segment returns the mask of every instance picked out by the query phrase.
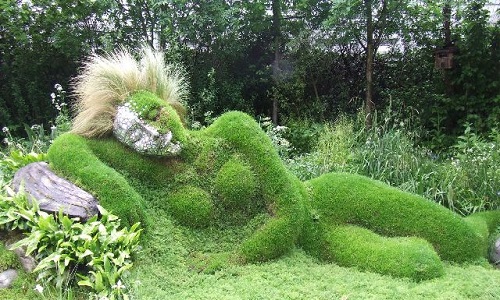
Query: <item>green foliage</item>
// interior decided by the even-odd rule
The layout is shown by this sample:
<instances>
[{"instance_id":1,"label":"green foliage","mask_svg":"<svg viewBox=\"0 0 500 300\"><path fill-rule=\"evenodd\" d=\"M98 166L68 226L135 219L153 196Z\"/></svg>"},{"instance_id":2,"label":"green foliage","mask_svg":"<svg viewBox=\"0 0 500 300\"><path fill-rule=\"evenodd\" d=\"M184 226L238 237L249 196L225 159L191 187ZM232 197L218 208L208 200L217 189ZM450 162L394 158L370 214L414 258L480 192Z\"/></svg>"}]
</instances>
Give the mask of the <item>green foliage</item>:
<instances>
[{"instance_id":1,"label":"green foliage","mask_svg":"<svg viewBox=\"0 0 500 300\"><path fill-rule=\"evenodd\" d=\"M185 186L172 194L168 200L170 211L174 218L184 225L194 227L208 227L213 220L214 208L210 195L203 190L192 186Z\"/></svg>"},{"instance_id":2,"label":"green foliage","mask_svg":"<svg viewBox=\"0 0 500 300\"><path fill-rule=\"evenodd\" d=\"M0 152L1 157L0 158L0 172L4 174L5 177L11 178L17 170L33 162L46 161L48 156L44 153L38 153L32 152L26 153L21 150L12 150L8 155Z\"/></svg>"},{"instance_id":3,"label":"green foliage","mask_svg":"<svg viewBox=\"0 0 500 300\"><path fill-rule=\"evenodd\" d=\"M272 144L280 156L280 157L284 158L288 157L293 149L289 141L285 137L286 132L288 131L288 127L284 126L276 126L272 123L271 118L267 117L262 117L264 118L260 118L259 123L262 129L266 132L267 136L271 139Z\"/></svg>"},{"instance_id":4,"label":"green foliage","mask_svg":"<svg viewBox=\"0 0 500 300\"><path fill-rule=\"evenodd\" d=\"M215 180L215 188L216 192L221 198L222 206L229 210L249 208L251 205L255 205L254 196L255 198L258 187L255 176L250 167L242 162L236 157L227 162L220 170Z\"/></svg>"},{"instance_id":5,"label":"green foliage","mask_svg":"<svg viewBox=\"0 0 500 300\"><path fill-rule=\"evenodd\" d=\"M323 126L309 119L301 119L299 120L287 120L285 123L288 130L285 131L283 135L285 139L289 141L291 145L292 154L299 154L311 152L318 143L318 135L322 132Z\"/></svg>"},{"instance_id":6,"label":"green foliage","mask_svg":"<svg viewBox=\"0 0 500 300\"><path fill-rule=\"evenodd\" d=\"M38 203L35 201L30 201L25 193L20 193L16 194L6 186L6 195L0 193L0 230L19 230L26 231L35 226L36 218L39 211Z\"/></svg>"},{"instance_id":7,"label":"green foliage","mask_svg":"<svg viewBox=\"0 0 500 300\"><path fill-rule=\"evenodd\" d=\"M497 209L500 202L498 191L499 182L497 166L500 162L497 149L499 143L497 130L493 129L488 137L482 137L473 131L472 127L467 126L463 134L457 139L456 144L445 153L437 154L419 145L421 133L417 128L413 128L411 119L402 118L399 113L385 112L374 120L383 119L382 123L376 122L371 130L365 131L359 120L343 119L331 126L326 125L319 135L319 142L313 152L304 154L285 160L289 169L301 179L307 180L329 172L345 172L361 174L379 180L406 191L418 194L441 204L462 215L484 210Z\"/></svg>"},{"instance_id":8,"label":"green foliage","mask_svg":"<svg viewBox=\"0 0 500 300\"><path fill-rule=\"evenodd\" d=\"M462 37L456 42L460 52L456 60L457 68L452 74L454 92L451 96L454 106L450 108L457 125L455 128L459 128L467 123L472 123L477 130L484 133L498 125L498 117L499 113L498 106L498 95L500 80L497 75L500 71L500 66L498 50L498 44L500 37L498 24L491 24L489 20L489 13L485 6L489 2L485 0L474 0L468 2L464 10L463 19L459 27Z\"/></svg>"},{"instance_id":9,"label":"green foliage","mask_svg":"<svg viewBox=\"0 0 500 300\"><path fill-rule=\"evenodd\" d=\"M109 213L99 206L101 217L94 216L82 224L75 218L69 218L61 213L56 215L48 214L39 210L37 201L28 201L25 193L19 193L10 197L2 197L2 229L21 229L28 232L25 238L15 243L12 248L26 247L26 255L33 254L38 262L34 272L38 273L38 281L46 283L53 283L58 288L70 286L75 279L75 274L80 280L77 285L90 287L92 291L101 297L109 296L113 299L128 299L120 279L124 276L126 271L132 267L131 256L132 252L136 251L141 231L137 222L129 229L120 229L120 220L115 216Z\"/></svg>"}]
</instances>

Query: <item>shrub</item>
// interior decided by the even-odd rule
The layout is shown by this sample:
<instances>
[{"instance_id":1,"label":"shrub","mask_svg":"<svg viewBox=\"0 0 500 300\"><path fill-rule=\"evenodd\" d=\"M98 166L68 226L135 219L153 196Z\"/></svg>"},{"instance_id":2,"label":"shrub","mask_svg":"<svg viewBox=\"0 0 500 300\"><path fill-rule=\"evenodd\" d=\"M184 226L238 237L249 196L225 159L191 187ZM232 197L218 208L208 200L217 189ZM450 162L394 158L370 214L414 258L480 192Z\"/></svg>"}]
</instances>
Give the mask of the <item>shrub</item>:
<instances>
[{"instance_id":1,"label":"shrub","mask_svg":"<svg viewBox=\"0 0 500 300\"><path fill-rule=\"evenodd\" d=\"M186 186L181 188L170 196L168 200L170 211L171 213L178 222L184 225L194 227L208 227L213 219L214 208L209 194L203 190L192 186Z\"/></svg>"}]
</instances>

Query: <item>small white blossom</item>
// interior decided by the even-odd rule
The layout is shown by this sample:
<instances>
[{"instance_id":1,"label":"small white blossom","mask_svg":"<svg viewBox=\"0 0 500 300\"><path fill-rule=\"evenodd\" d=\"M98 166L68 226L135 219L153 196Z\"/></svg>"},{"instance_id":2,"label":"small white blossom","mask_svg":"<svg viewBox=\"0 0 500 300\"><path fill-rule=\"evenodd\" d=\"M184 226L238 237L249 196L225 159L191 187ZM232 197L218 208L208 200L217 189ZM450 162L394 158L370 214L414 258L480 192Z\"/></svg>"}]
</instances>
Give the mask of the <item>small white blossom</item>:
<instances>
[{"instance_id":1,"label":"small white blossom","mask_svg":"<svg viewBox=\"0 0 500 300\"><path fill-rule=\"evenodd\" d=\"M34 289L36 291L40 293L40 294L44 294L43 293L44 288L39 284L37 284Z\"/></svg>"},{"instance_id":2,"label":"small white blossom","mask_svg":"<svg viewBox=\"0 0 500 300\"><path fill-rule=\"evenodd\" d=\"M117 282L118 283L112 286L113 289L117 289L120 290L125 288L125 285L122 284L121 280L120 280Z\"/></svg>"},{"instance_id":3,"label":"small white blossom","mask_svg":"<svg viewBox=\"0 0 500 300\"><path fill-rule=\"evenodd\" d=\"M2 130L4 133L8 133L9 131L8 127L3 127Z\"/></svg>"},{"instance_id":4,"label":"small white blossom","mask_svg":"<svg viewBox=\"0 0 500 300\"><path fill-rule=\"evenodd\" d=\"M63 89L61 85L59 84L55 84L54 87L57 91L61 92Z\"/></svg>"},{"instance_id":5,"label":"small white blossom","mask_svg":"<svg viewBox=\"0 0 500 300\"><path fill-rule=\"evenodd\" d=\"M289 127L283 126L276 126L275 129L276 132L286 131L288 128Z\"/></svg>"},{"instance_id":6,"label":"small white blossom","mask_svg":"<svg viewBox=\"0 0 500 300\"><path fill-rule=\"evenodd\" d=\"M50 95L52 99L55 99L56 98L56 94L55 93L51 93Z\"/></svg>"}]
</instances>

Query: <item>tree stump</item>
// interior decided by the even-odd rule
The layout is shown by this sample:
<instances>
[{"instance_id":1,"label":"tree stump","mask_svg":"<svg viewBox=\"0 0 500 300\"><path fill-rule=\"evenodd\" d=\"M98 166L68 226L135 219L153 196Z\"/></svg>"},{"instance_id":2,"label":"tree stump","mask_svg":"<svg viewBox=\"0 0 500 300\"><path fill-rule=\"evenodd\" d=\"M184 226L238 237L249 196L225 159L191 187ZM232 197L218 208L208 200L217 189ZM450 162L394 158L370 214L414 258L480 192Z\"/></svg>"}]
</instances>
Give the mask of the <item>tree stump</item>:
<instances>
[{"instance_id":1,"label":"tree stump","mask_svg":"<svg viewBox=\"0 0 500 300\"><path fill-rule=\"evenodd\" d=\"M83 222L92 216L99 213L97 206L99 201L88 193L69 181L60 177L51 171L47 163L43 162L32 163L18 170L15 175L12 184L14 191L18 192L22 186L28 197L28 199L32 198L36 199L39 203L40 210L50 213L57 213L61 210L65 214L71 217L79 217Z\"/></svg>"}]
</instances>

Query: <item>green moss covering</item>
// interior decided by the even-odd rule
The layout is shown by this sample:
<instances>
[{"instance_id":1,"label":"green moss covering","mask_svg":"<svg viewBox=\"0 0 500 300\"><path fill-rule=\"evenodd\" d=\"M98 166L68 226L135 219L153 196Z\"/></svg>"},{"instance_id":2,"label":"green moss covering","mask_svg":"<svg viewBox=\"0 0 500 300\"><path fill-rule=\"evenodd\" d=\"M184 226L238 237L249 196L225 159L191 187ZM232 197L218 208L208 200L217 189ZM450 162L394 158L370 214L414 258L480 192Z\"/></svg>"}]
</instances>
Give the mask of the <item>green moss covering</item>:
<instances>
[{"instance_id":1,"label":"green moss covering","mask_svg":"<svg viewBox=\"0 0 500 300\"><path fill-rule=\"evenodd\" d=\"M438 277L444 274L444 269L440 259L430 243L422 239L411 237L397 237L391 238L383 237L367 229L356 226L349 225L345 226L336 226L327 232L326 239L329 249L333 256L334 261L342 266L355 267L361 270L365 270L400 277L408 277L418 281Z\"/></svg>"},{"instance_id":2,"label":"green moss covering","mask_svg":"<svg viewBox=\"0 0 500 300\"><path fill-rule=\"evenodd\" d=\"M318 210L320 222L325 222L329 224L355 224L370 229L379 234L393 237L400 236L414 236L423 238L431 243L442 259L457 262L463 262L475 260L484 255L484 242L480 235L461 217L435 203L415 195L406 193L381 183L362 176L350 174L326 174L307 183L312 188L312 206Z\"/></svg>"},{"instance_id":3,"label":"green moss covering","mask_svg":"<svg viewBox=\"0 0 500 300\"><path fill-rule=\"evenodd\" d=\"M250 167L242 162L236 157L226 163L220 170L215 179L215 188L216 192L220 197L219 201L222 203L223 207L227 208L230 210L239 209L243 209L250 206L252 204L257 191L257 181Z\"/></svg>"},{"instance_id":4,"label":"green moss covering","mask_svg":"<svg viewBox=\"0 0 500 300\"><path fill-rule=\"evenodd\" d=\"M169 197L168 201L171 214L183 225L194 227L207 227L213 222L212 218L214 213L214 207L209 194L203 190L192 186L184 186Z\"/></svg>"},{"instance_id":5,"label":"green moss covering","mask_svg":"<svg viewBox=\"0 0 500 300\"><path fill-rule=\"evenodd\" d=\"M247 240L242 244L241 251L244 258L249 261L262 261L278 257L292 249L300 234L307 212L303 204L306 196L305 188L298 179L290 174L281 161L270 140L255 121L249 116L240 112L230 112L221 116L205 131L205 135L224 139L240 153L252 167L257 179L261 184L261 192L268 211L273 217L259 229Z\"/></svg>"},{"instance_id":6,"label":"green moss covering","mask_svg":"<svg viewBox=\"0 0 500 300\"><path fill-rule=\"evenodd\" d=\"M131 225L137 222L147 223L147 219L144 212L141 196L133 189L122 175L112 168L103 163L91 150L87 143L85 138L73 134L67 133L57 138L53 143L48 152L50 162L53 169L83 188L97 197L101 205L115 214L121 217L125 225Z\"/></svg>"},{"instance_id":7,"label":"green moss covering","mask_svg":"<svg viewBox=\"0 0 500 300\"><path fill-rule=\"evenodd\" d=\"M155 126L178 131L173 135L185 139L180 156L175 158L156 158L141 156L113 139L87 139L71 134L61 135L53 144L49 151L51 166L57 171L95 195L103 206L123 218L127 224L138 221L149 224L142 207L145 198L153 207L167 210L179 224L207 231L218 230L227 226L248 226L259 216L257 225L251 226L229 252L239 260L250 262L264 261L282 256L298 245L309 253L324 260L384 274L421 280L437 277L443 274L441 259L456 262L474 261L486 255L489 235L499 223L500 212L486 212L463 218L440 206L416 195L409 194L362 176L349 174L328 174L305 183L301 182L286 169L268 137L250 116L239 112L230 112L221 116L208 128L195 132L185 130L174 110L156 98L149 101L150 94L141 92L131 98L148 111L144 118L154 117Z\"/></svg>"},{"instance_id":8,"label":"green moss covering","mask_svg":"<svg viewBox=\"0 0 500 300\"><path fill-rule=\"evenodd\" d=\"M17 269L20 265L17 255L12 251L8 250L0 240L0 273L9 269L15 268L13 269Z\"/></svg>"},{"instance_id":9,"label":"green moss covering","mask_svg":"<svg viewBox=\"0 0 500 300\"><path fill-rule=\"evenodd\" d=\"M157 118L160 110L162 106L164 106L165 102L159 98L154 94L148 91L143 91L136 92L128 99L128 103L129 103L132 110L137 113L140 118L147 120L153 120Z\"/></svg>"},{"instance_id":10,"label":"green moss covering","mask_svg":"<svg viewBox=\"0 0 500 300\"><path fill-rule=\"evenodd\" d=\"M160 133L166 133L171 130L173 136L173 140L185 143L187 139L185 130L182 122L179 116L173 107L164 102L164 101L154 94L148 91L138 91L131 96L128 100L132 110L136 112L138 116L154 127L157 128Z\"/></svg>"}]
</instances>

